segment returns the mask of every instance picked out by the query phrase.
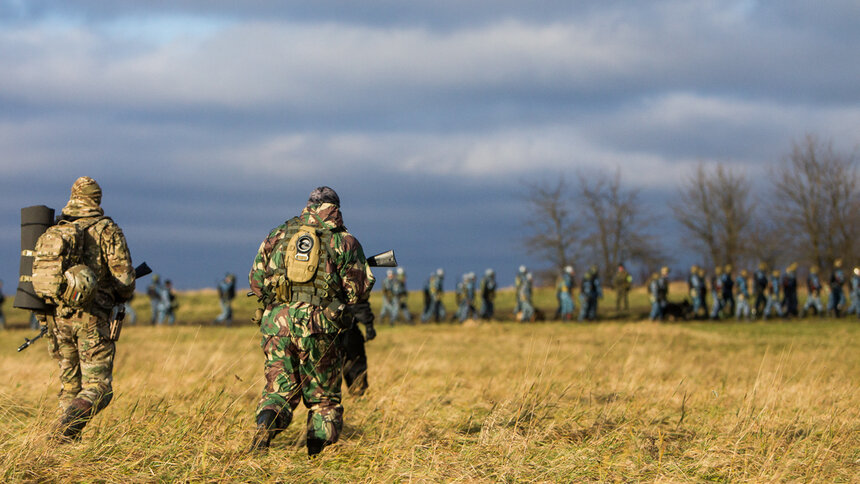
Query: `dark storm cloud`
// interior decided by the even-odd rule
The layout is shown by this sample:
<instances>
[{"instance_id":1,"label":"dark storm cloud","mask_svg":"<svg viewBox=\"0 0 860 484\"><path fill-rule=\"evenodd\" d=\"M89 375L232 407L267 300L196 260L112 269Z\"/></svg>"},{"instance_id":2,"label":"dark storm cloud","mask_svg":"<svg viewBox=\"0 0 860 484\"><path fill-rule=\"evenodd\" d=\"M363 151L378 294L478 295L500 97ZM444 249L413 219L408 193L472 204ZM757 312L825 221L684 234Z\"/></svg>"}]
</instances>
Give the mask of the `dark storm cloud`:
<instances>
[{"instance_id":1,"label":"dark storm cloud","mask_svg":"<svg viewBox=\"0 0 860 484\"><path fill-rule=\"evenodd\" d=\"M38 203L61 206L75 177L86 173L103 183L108 211L123 225L135 253L184 275L179 286L208 285L226 269L243 272L265 232L301 207L311 187L327 183L340 191L348 223L370 251L394 247L413 270L412 285L440 264L452 273L533 262L520 245L525 210L517 196L522 182L608 167L620 167L627 181L652 193L673 194L675 182L698 162L726 161L755 174L788 151L791 141L813 131L849 150L860 144L860 58L860 13L855 2L660 1L528 2L513 1L357 2L170 1L116 2L94 1L17 1L0 3L0 200L6 208L1 218L3 253L16 253L18 207ZM7 257L0 270L7 279L18 263ZM646 198L665 207L659 195Z\"/></svg>"}]
</instances>

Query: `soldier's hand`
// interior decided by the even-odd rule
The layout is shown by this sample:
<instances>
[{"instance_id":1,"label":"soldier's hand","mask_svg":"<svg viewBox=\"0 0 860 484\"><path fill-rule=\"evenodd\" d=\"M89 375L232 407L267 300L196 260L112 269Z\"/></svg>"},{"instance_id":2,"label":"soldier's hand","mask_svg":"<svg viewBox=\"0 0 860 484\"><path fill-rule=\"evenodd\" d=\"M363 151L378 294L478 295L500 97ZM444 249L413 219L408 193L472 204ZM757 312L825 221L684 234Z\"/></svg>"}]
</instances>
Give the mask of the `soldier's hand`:
<instances>
[{"instance_id":1,"label":"soldier's hand","mask_svg":"<svg viewBox=\"0 0 860 484\"><path fill-rule=\"evenodd\" d=\"M372 323L368 324L365 324L365 339L368 341L373 340L376 336L376 332Z\"/></svg>"},{"instance_id":2,"label":"soldier's hand","mask_svg":"<svg viewBox=\"0 0 860 484\"><path fill-rule=\"evenodd\" d=\"M349 306L350 311L355 319L359 322L367 326L371 326L374 320L374 315L371 309L369 302L363 302L355 304Z\"/></svg>"}]
</instances>

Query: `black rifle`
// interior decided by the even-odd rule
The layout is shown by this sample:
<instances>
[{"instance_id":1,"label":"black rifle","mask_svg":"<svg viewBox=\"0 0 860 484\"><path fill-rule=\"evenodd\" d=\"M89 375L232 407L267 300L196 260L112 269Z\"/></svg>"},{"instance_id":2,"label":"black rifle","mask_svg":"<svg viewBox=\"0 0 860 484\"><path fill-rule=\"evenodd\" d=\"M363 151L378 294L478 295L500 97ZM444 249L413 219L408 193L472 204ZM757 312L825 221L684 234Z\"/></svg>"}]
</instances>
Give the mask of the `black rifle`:
<instances>
[{"instance_id":1,"label":"black rifle","mask_svg":"<svg viewBox=\"0 0 860 484\"><path fill-rule=\"evenodd\" d=\"M17 351L20 352L29 347L34 342L43 337L48 331L48 325L43 325L40 330L40 333L33 338L25 338L25 342L20 346L18 347ZM151 268L144 262L135 268L135 279L146 276L152 272ZM124 309L120 309L117 314L116 320L121 322L125 314Z\"/></svg>"},{"instance_id":2,"label":"black rifle","mask_svg":"<svg viewBox=\"0 0 860 484\"><path fill-rule=\"evenodd\" d=\"M20 352L29 347L32 343L36 341L42 337L46 334L48 330L47 326L42 326L39 334L35 336L35 337L31 339L25 337L25 341L22 345L18 347L17 351Z\"/></svg>"}]
</instances>

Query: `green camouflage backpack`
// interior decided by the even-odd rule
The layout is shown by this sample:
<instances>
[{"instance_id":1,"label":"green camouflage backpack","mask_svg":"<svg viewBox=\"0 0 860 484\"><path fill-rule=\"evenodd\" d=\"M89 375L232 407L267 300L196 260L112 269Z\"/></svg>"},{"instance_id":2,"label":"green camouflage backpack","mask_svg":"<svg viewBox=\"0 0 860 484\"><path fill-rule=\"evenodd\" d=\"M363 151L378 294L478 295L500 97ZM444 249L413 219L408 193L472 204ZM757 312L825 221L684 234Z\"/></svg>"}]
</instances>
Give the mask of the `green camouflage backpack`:
<instances>
[{"instance_id":1,"label":"green camouflage backpack","mask_svg":"<svg viewBox=\"0 0 860 484\"><path fill-rule=\"evenodd\" d=\"M82 223L61 221L56 225L49 227L45 233L41 235L37 241L33 255L34 259L31 279L35 292L49 304L72 308L84 308L88 306L95 294L97 279L96 273L83 262L85 231L105 217L97 217Z\"/></svg>"}]
</instances>

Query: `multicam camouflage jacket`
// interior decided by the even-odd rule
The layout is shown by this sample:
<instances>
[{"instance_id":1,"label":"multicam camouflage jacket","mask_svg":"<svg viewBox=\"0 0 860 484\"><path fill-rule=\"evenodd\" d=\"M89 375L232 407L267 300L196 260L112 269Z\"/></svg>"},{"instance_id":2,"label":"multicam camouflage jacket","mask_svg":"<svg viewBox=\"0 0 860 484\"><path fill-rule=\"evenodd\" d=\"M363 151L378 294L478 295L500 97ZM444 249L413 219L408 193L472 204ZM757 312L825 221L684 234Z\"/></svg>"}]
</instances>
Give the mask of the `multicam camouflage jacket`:
<instances>
[{"instance_id":1,"label":"multicam camouflage jacket","mask_svg":"<svg viewBox=\"0 0 860 484\"><path fill-rule=\"evenodd\" d=\"M290 302L278 301L275 295L274 274L285 265L285 250L274 250L286 244L278 244L287 237L288 221L271 231L260 246L249 276L251 291L267 304L260 324L262 334L271 335L304 337L321 333L337 333L340 323L334 315L323 307L300 301ZM360 243L344 227L339 209L336 205L324 203L306 207L299 217L303 225L325 229L332 232L329 244L334 257L326 261L324 270L331 275L337 286L339 300L347 305L367 301L375 281Z\"/></svg>"},{"instance_id":2,"label":"multicam camouflage jacket","mask_svg":"<svg viewBox=\"0 0 860 484\"><path fill-rule=\"evenodd\" d=\"M86 230L84 245L84 263L95 271L98 279L96 295L89 312L106 320L115 304L125 302L132 298L135 287L134 269L125 237L119 226L108 217L104 217L102 209L88 200L73 196L62 212L65 219L79 222L84 224L93 217L101 218Z\"/></svg>"}]
</instances>

